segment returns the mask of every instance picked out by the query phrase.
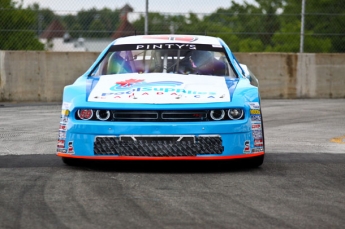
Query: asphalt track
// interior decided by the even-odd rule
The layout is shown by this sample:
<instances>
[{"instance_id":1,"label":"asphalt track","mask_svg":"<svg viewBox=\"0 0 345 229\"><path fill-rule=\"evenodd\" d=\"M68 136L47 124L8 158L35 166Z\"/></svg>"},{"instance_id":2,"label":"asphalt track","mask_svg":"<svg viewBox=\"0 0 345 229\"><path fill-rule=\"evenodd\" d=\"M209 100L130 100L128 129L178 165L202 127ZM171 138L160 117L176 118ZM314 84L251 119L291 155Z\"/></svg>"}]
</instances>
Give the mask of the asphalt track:
<instances>
[{"instance_id":1,"label":"asphalt track","mask_svg":"<svg viewBox=\"0 0 345 229\"><path fill-rule=\"evenodd\" d=\"M264 100L262 107L264 119L266 143L266 156L264 164L258 168L247 168L242 161L220 162L83 162L78 166L67 166L55 155L56 139L61 106L56 104L0 104L0 228L245 228L345 228L345 98L337 100Z\"/></svg>"}]
</instances>

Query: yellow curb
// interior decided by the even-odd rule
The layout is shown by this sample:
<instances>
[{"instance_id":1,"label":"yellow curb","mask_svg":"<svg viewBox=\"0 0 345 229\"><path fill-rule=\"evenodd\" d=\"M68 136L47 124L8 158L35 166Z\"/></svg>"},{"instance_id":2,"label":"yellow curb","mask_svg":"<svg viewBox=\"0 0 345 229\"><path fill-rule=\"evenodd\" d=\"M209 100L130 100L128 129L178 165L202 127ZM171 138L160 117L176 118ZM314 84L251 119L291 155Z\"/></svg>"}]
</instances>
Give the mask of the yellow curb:
<instances>
[{"instance_id":1,"label":"yellow curb","mask_svg":"<svg viewBox=\"0 0 345 229\"><path fill-rule=\"evenodd\" d=\"M344 136L336 137L337 138L332 138L331 141L332 142L340 144L345 144L345 134Z\"/></svg>"}]
</instances>

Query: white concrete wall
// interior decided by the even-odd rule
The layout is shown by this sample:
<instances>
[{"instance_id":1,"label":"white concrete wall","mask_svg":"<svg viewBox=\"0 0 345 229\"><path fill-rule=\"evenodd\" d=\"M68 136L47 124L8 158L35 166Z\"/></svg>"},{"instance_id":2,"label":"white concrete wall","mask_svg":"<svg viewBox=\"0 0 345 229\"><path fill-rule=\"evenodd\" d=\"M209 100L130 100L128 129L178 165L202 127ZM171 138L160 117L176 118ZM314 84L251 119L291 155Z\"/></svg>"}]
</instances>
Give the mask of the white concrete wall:
<instances>
[{"instance_id":1,"label":"white concrete wall","mask_svg":"<svg viewBox=\"0 0 345 229\"><path fill-rule=\"evenodd\" d=\"M261 98L345 98L345 54L307 54L285 53L234 53L240 62L246 64L259 79L260 87ZM98 56L99 52L47 52L25 51L0 51L0 102L59 102L62 98L62 91L64 86L72 83L89 68Z\"/></svg>"},{"instance_id":2,"label":"white concrete wall","mask_svg":"<svg viewBox=\"0 0 345 229\"><path fill-rule=\"evenodd\" d=\"M345 98L345 54L335 54L309 53L305 54L289 53L234 53L239 61L247 64L259 80L260 86L260 91L262 98L284 98L288 99L297 98Z\"/></svg>"}]
</instances>

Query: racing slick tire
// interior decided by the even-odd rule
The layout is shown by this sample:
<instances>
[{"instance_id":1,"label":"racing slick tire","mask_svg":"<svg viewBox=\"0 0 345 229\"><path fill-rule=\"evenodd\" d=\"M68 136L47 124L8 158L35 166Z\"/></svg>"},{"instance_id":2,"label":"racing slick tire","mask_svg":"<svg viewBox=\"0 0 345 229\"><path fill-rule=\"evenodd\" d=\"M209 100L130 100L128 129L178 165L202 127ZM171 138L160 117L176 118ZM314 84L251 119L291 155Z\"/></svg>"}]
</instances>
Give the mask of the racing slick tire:
<instances>
[{"instance_id":1,"label":"racing slick tire","mask_svg":"<svg viewBox=\"0 0 345 229\"><path fill-rule=\"evenodd\" d=\"M79 160L78 159L70 158L62 157L62 159L63 163L69 166L75 166L79 164Z\"/></svg>"},{"instance_id":2,"label":"racing slick tire","mask_svg":"<svg viewBox=\"0 0 345 229\"><path fill-rule=\"evenodd\" d=\"M254 167L258 167L262 165L264 161L264 155L263 155L249 159L248 165L251 167L256 168Z\"/></svg>"}]
</instances>

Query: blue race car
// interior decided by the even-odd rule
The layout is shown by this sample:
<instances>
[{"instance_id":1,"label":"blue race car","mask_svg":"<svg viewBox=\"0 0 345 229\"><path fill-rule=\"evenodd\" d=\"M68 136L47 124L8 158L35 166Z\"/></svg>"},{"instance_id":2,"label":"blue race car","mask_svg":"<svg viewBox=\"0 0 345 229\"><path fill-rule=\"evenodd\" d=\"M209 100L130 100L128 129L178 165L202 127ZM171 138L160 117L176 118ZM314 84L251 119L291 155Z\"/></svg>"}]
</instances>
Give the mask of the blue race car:
<instances>
[{"instance_id":1,"label":"blue race car","mask_svg":"<svg viewBox=\"0 0 345 229\"><path fill-rule=\"evenodd\" d=\"M91 67L71 85L64 87L62 109L56 155L61 157L66 164L72 164L77 159L108 160L223 160L247 158L251 166L260 166L264 159L264 138L258 81L246 66L239 63L224 41L219 38L207 36L175 35L146 35L120 38L112 42L100 55Z\"/></svg>"}]
</instances>

